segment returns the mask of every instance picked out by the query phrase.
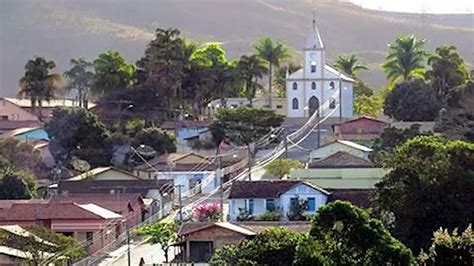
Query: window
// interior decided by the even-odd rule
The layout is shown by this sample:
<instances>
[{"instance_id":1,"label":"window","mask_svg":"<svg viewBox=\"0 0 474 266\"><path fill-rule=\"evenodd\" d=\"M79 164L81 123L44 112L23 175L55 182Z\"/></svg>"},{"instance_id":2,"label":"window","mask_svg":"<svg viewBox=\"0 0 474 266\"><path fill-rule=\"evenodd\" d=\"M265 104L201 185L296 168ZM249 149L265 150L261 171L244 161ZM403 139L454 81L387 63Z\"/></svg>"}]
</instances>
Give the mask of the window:
<instances>
[{"instance_id":1,"label":"window","mask_svg":"<svg viewBox=\"0 0 474 266\"><path fill-rule=\"evenodd\" d=\"M311 83L311 88L312 90L316 90L316 83L314 82Z\"/></svg>"},{"instance_id":2,"label":"window","mask_svg":"<svg viewBox=\"0 0 474 266\"><path fill-rule=\"evenodd\" d=\"M277 110L278 109L282 109L284 107L281 105L276 105Z\"/></svg>"},{"instance_id":3,"label":"window","mask_svg":"<svg viewBox=\"0 0 474 266\"><path fill-rule=\"evenodd\" d=\"M275 204L274 199L266 199L266 210L269 211L274 211L275 209Z\"/></svg>"},{"instance_id":4,"label":"window","mask_svg":"<svg viewBox=\"0 0 474 266\"><path fill-rule=\"evenodd\" d=\"M4 121L9 120L8 117L8 115L2 115L1 117L0 115L0 120Z\"/></svg>"},{"instance_id":5,"label":"window","mask_svg":"<svg viewBox=\"0 0 474 266\"><path fill-rule=\"evenodd\" d=\"M335 84L332 80L329 84L330 89L333 89L331 90L335 89Z\"/></svg>"},{"instance_id":6,"label":"window","mask_svg":"<svg viewBox=\"0 0 474 266\"><path fill-rule=\"evenodd\" d=\"M254 210L254 200L252 199L248 199L247 202L247 207L246 205L247 211L251 214L253 214Z\"/></svg>"},{"instance_id":7,"label":"window","mask_svg":"<svg viewBox=\"0 0 474 266\"><path fill-rule=\"evenodd\" d=\"M90 245L93 243L93 232L86 232L86 240L89 246Z\"/></svg>"},{"instance_id":8,"label":"window","mask_svg":"<svg viewBox=\"0 0 474 266\"><path fill-rule=\"evenodd\" d=\"M308 198L307 201L308 210L309 212L313 212L316 211L315 200L315 198L311 197L312 198Z\"/></svg>"},{"instance_id":9,"label":"window","mask_svg":"<svg viewBox=\"0 0 474 266\"><path fill-rule=\"evenodd\" d=\"M296 82L293 82L292 86L293 90L297 90L298 87Z\"/></svg>"},{"instance_id":10,"label":"window","mask_svg":"<svg viewBox=\"0 0 474 266\"><path fill-rule=\"evenodd\" d=\"M336 101L333 97L330 102L329 107L331 109L335 109L336 107Z\"/></svg>"},{"instance_id":11,"label":"window","mask_svg":"<svg viewBox=\"0 0 474 266\"><path fill-rule=\"evenodd\" d=\"M311 73L315 73L316 71L317 62L315 61L311 61L310 63L311 69Z\"/></svg>"},{"instance_id":12,"label":"window","mask_svg":"<svg viewBox=\"0 0 474 266\"><path fill-rule=\"evenodd\" d=\"M294 98L292 101L292 109L295 110L299 109L299 103L297 98Z\"/></svg>"}]
</instances>

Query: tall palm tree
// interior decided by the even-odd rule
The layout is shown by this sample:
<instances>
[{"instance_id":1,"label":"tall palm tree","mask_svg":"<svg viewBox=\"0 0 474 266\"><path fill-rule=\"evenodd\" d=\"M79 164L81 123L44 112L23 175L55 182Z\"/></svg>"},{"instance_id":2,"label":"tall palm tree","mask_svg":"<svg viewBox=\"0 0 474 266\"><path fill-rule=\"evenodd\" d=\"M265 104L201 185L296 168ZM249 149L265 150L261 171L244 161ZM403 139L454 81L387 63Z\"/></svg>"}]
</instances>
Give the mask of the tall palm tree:
<instances>
[{"instance_id":1,"label":"tall palm tree","mask_svg":"<svg viewBox=\"0 0 474 266\"><path fill-rule=\"evenodd\" d=\"M93 68L93 63L86 61L83 57L78 59L71 59L70 63L72 67L70 70L64 72L64 76L69 82L65 88L69 91L73 89L77 89L79 101L79 106L87 108L87 101L88 93L93 83L94 73L88 70L89 69Z\"/></svg>"},{"instance_id":2,"label":"tall palm tree","mask_svg":"<svg viewBox=\"0 0 474 266\"><path fill-rule=\"evenodd\" d=\"M358 58L353 54L351 55L339 55L337 58L335 65L336 68L348 75L355 78L358 72L362 70L368 70L368 66L358 63Z\"/></svg>"},{"instance_id":3,"label":"tall palm tree","mask_svg":"<svg viewBox=\"0 0 474 266\"><path fill-rule=\"evenodd\" d=\"M273 71L274 67L278 67L280 65L281 61L285 59L291 57L288 49L282 42L274 40L268 37L264 37L257 42L254 46L254 49L259 57L264 60L268 63L269 87L268 86L269 98L269 107L272 108L272 85Z\"/></svg>"},{"instance_id":4,"label":"tall palm tree","mask_svg":"<svg viewBox=\"0 0 474 266\"><path fill-rule=\"evenodd\" d=\"M48 61L41 57L36 57L35 59L29 60L25 66L25 74L20 80L20 89L17 95L21 98L29 98L31 101L31 108L33 113L37 115L41 122L43 118L41 110L43 101L49 101L55 97L55 95L59 88L61 80L61 75L57 74L50 74L49 72L56 67L54 61Z\"/></svg>"},{"instance_id":5,"label":"tall palm tree","mask_svg":"<svg viewBox=\"0 0 474 266\"><path fill-rule=\"evenodd\" d=\"M425 57L427 54L424 48L424 40L418 40L413 34L408 36L401 36L396 39L395 42L389 45L389 52L385 62L382 66L390 82L395 83L398 79L407 80L414 77L422 77L424 73L423 65Z\"/></svg>"},{"instance_id":6,"label":"tall palm tree","mask_svg":"<svg viewBox=\"0 0 474 266\"><path fill-rule=\"evenodd\" d=\"M251 55L249 56L245 55L240 58L238 65L241 78L244 84L245 91L244 92L246 96L249 101L251 108L253 105L253 99L257 90L262 89L262 85L258 82L263 76L267 71L267 69L262 60L256 55Z\"/></svg>"}]
</instances>

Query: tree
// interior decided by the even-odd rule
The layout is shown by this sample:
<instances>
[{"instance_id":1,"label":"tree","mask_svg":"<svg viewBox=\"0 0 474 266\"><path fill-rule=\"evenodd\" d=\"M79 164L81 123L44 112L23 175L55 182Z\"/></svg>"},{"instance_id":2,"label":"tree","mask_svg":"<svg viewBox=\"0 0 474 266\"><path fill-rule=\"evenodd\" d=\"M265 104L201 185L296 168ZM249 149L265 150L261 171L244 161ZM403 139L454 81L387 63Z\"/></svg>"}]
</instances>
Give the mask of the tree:
<instances>
[{"instance_id":1,"label":"tree","mask_svg":"<svg viewBox=\"0 0 474 266\"><path fill-rule=\"evenodd\" d=\"M269 37L262 37L253 47L257 54L260 58L268 63L269 87L268 86L269 98L269 108L272 109L272 87L273 75L274 67L278 68L282 60L290 57L289 50L282 42L274 40Z\"/></svg>"},{"instance_id":2,"label":"tree","mask_svg":"<svg viewBox=\"0 0 474 266\"><path fill-rule=\"evenodd\" d=\"M267 229L260 233L251 240L244 240L235 245L227 245L215 251L210 263L212 265L291 265L294 258L296 245L305 235L280 227L274 227L276 228Z\"/></svg>"},{"instance_id":3,"label":"tree","mask_svg":"<svg viewBox=\"0 0 474 266\"><path fill-rule=\"evenodd\" d=\"M7 138L0 141L0 166L2 165L1 161L3 161L3 164L8 166L12 168L16 171L20 171L25 172L39 179L45 179L49 177L49 171L43 161L39 150L36 150L32 144L13 138Z\"/></svg>"},{"instance_id":4,"label":"tree","mask_svg":"<svg viewBox=\"0 0 474 266\"><path fill-rule=\"evenodd\" d=\"M72 90L77 90L78 94L79 102L79 106L87 108L88 95L89 91L93 84L94 77L94 73L88 70L93 67L93 63L86 61L83 57L78 59L71 59L70 64L72 66L70 70L64 72L65 79L69 81L65 88L69 91Z\"/></svg>"},{"instance_id":5,"label":"tree","mask_svg":"<svg viewBox=\"0 0 474 266\"><path fill-rule=\"evenodd\" d=\"M176 152L176 145L175 147L176 138L170 135L158 128L154 127L145 128L136 134L132 142L132 146L138 147L143 144L151 147L155 150L157 154L160 154Z\"/></svg>"},{"instance_id":6,"label":"tree","mask_svg":"<svg viewBox=\"0 0 474 266\"><path fill-rule=\"evenodd\" d=\"M299 169L304 167L304 166L300 161L289 159L276 159L271 162L266 166L265 167L266 173L278 179L280 179L290 174L290 170L293 169Z\"/></svg>"},{"instance_id":7,"label":"tree","mask_svg":"<svg viewBox=\"0 0 474 266\"><path fill-rule=\"evenodd\" d=\"M454 98L458 99L456 106L452 105L449 105L445 108L441 109L434 128L435 132L439 132L444 136L451 139L463 139L471 141L474 141L474 83L469 82L466 86L462 86L456 90Z\"/></svg>"},{"instance_id":8,"label":"tree","mask_svg":"<svg viewBox=\"0 0 474 266\"><path fill-rule=\"evenodd\" d=\"M270 133L271 129L279 127L283 121L283 116L276 114L273 110L253 109L246 107L241 107L233 109L220 109L216 116L216 120L210 125L210 128L216 143L220 143L223 137L227 137L230 141L240 145L247 145L261 138L266 134Z\"/></svg>"},{"instance_id":9,"label":"tree","mask_svg":"<svg viewBox=\"0 0 474 266\"><path fill-rule=\"evenodd\" d=\"M46 123L44 127L51 139L50 144L50 150L56 162L63 166L67 166L76 158L85 160L93 167L110 165L111 153L110 148L106 143L109 133L103 124L98 120L97 116L82 108L57 108L53 110L53 116L51 120Z\"/></svg>"},{"instance_id":10,"label":"tree","mask_svg":"<svg viewBox=\"0 0 474 266\"><path fill-rule=\"evenodd\" d=\"M0 199L11 199L9 200L18 199L29 199L36 195L36 183L34 177L26 172L22 171L15 171L10 165L4 165L0 167Z\"/></svg>"},{"instance_id":11,"label":"tree","mask_svg":"<svg viewBox=\"0 0 474 266\"><path fill-rule=\"evenodd\" d=\"M286 65L287 66L279 67L276 70L274 85L275 88L277 93L277 97L284 98L286 97L286 74L290 75L295 72L302 68L301 66L291 62Z\"/></svg>"},{"instance_id":12,"label":"tree","mask_svg":"<svg viewBox=\"0 0 474 266\"><path fill-rule=\"evenodd\" d=\"M117 51L108 51L101 54L93 62L94 70L95 74L93 83L92 90L96 95L103 96L118 89L124 88L128 88L135 83L135 66L132 64L128 64L122 56Z\"/></svg>"},{"instance_id":13,"label":"tree","mask_svg":"<svg viewBox=\"0 0 474 266\"><path fill-rule=\"evenodd\" d=\"M376 185L375 202L376 210L384 216L390 217L394 235L416 252L422 248L427 249L430 244L432 232L441 227L451 230L457 227L467 227L468 223L474 219L474 214L471 207L474 197L474 175L472 171L472 165L474 165L474 144L462 141L450 141L436 136L418 136L400 145L389 159L385 161L384 167L392 170Z\"/></svg>"},{"instance_id":14,"label":"tree","mask_svg":"<svg viewBox=\"0 0 474 266\"><path fill-rule=\"evenodd\" d=\"M140 84L149 89L153 90L161 99L167 108L180 108L182 97L182 86L184 75L184 69L188 61L186 57L190 55L191 50L185 49L185 43L183 39L179 37L180 34L179 30L173 28L165 29L157 28L155 37L148 45L145 51L145 55L136 63L140 74L143 78Z\"/></svg>"},{"instance_id":15,"label":"tree","mask_svg":"<svg viewBox=\"0 0 474 266\"><path fill-rule=\"evenodd\" d=\"M238 63L239 72L244 84L244 94L249 101L250 108L253 106L253 99L255 95L258 90L262 89L262 86L258 82L263 76L267 71L267 69L264 64L262 60L256 55L252 55L248 56L244 55L240 59Z\"/></svg>"},{"instance_id":16,"label":"tree","mask_svg":"<svg viewBox=\"0 0 474 266\"><path fill-rule=\"evenodd\" d=\"M61 234L57 234L46 228L41 226L31 226L24 228L29 232L29 236L21 236L2 229L0 231L0 242L2 246L6 246L27 252L31 255L30 261L35 265L47 265L51 263L55 264L64 265L70 262L75 262L87 256L86 249L71 237L67 237ZM53 256L46 256L47 253Z\"/></svg>"},{"instance_id":17,"label":"tree","mask_svg":"<svg viewBox=\"0 0 474 266\"><path fill-rule=\"evenodd\" d=\"M194 219L198 222L218 222L219 220L222 216L222 212L219 205L217 204L203 204L199 205L194 209L193 214Z\"/></svg>"},{"instance_id":18,"label":"tree","mask_svg":"<svg viewBox=\"0 0 474 266\"><path fill-rule=\"evenodd\" d=\"M406 81L396 85L396 87L386 96L384 103L384 114L401 121L434 121L438 115L441 106L433 90L422 80L412 80L410 81Z\"/></svg>"},{"instance_id":19,"label":"tree","mask_svg":"<svg viewBox=\"0 0 474 266\"><path fill-rule=\"evenodd\" d=\"M470 224L460 236L458 233L458 228L454 229L450 235L448 230L441 228L433 233L433 241L428 253L428 254L423 253L419 255L422 265L460 265L468 266L473 265L474 261L473 253L474 251L474 235L472 231L472 225Z\"/></svg>"},{"instance_id":20,"label":"tree","mask_svg":"<svg viewBox=\"0 0 474 266\"><path fill-rule=\"evenodd\" d=\"M424 71L423 64L425 59L426 53L423 47L425 41L417 39L413 34L408 36L399 36L394 43L389 44L389 51L385 63L382 64L382 67L387 76L388 80L393 84L400 80L406 81L412 78L418 78L423 77Z\"/></svg>"},{"instance_id":21,"label":"tree","mask_svg":"<svg viewBox=\"0 0 474 266\"><path fill-rule=\"evenodd\" d=\"M20 80L20 86L19 97L30 98L31 104L32 112L37 115L41 122L44 118L42 114L42 104L44 100L49 101L54 98L57 91L60 85L61 80L61 76L57 74L52 74L49 72L57 66L53 61L48 61L42 57L36 57L35 59L29 60L25 66L25 74Z\"/></svg>"},{"instance_id":22,"label":"tree","mask_svg":"<svg viewBox=\"0 0 474 266\"><path fill-rule=\"evenodd\" d=\"M172 223L162 223L158 222L151 224L142 226L135 231L136 234L145 236L145 241L150 244L154 245L155 244L159 244L165 255L165 262L168 262L168 253L170 245L174 243L177 238L176 229L176 225Z\"/></svg>"},{"instance_id":23,"label":"tree","mask_svg":"<svg viewBox=\"0 0 474 266\"><path fill-rule=\"evenodd\" d=\"M383 100L381 96L377 94L369 96L365 95L356 96L353 103L354 107L354 112L359 115L364 115L374 117L378 117L380 116L383 104Z\"/></svg>"},{"instance_id":24,"label":"tree","mask_svg":"<svg viewBox=\"0 0 474 266\"><path fill-rule=\"evenodd\" d=\"M434 54L431 55L428 59L428 64L432 68L426 72L426 79L430 82L431 86L437 93L439 101L443 103L446 107L449 103L449 101L455 89L466 84L469 80L469 74L467 70L467 67L463 59L458 53L456 47L452 46L438 46Z\"/></svg>"},{"instance_id":25,"label":"tree","mask_svg":"<svg viewBox=\"0 0 474 266\"><path fill-rule=\"evenodd\" d=\"M310 233L311 241L300 242L297 248L296 259L297 265L304 265L304 263L312 260L321 261L328 263L322 265L411 265L413 259L411 251L395 238L391 236L381 221L370 217L366 211L347 202L335 201L319 208L317 214L313 219Z\"/></svg>"},{"instance_id":26,"label":"tree","mask_svg":"<svg viewBox=\"0 0 474 266\"><path fill-rule=\"evenodd\" d=\"M359 59L353 54L351 55L339 55L336 60L335 67L343 72L353 78L357 77L357 73L362 70L368 70L368 68L366 65L358 63Z\"/></svg>"}]
</instances>

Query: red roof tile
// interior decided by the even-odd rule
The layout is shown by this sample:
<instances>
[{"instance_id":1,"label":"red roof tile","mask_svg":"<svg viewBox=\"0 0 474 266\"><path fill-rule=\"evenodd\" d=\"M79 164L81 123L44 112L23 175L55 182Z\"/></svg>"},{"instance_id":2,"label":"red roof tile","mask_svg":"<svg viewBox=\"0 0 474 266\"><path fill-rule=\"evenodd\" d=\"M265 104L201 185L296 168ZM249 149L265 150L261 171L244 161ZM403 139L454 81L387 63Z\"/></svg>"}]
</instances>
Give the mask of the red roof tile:
<instances>
[{"instance_id":1,"label":"red roof tile","mask_svg":"<svg viewBox=\"0 0 474 266\"><path fill-rule=\"evenodd\" d=\"M87 204L92 203L117 213L127 214L126 210L129 206L129 204L132 209L138 203L143 206L143 200L140 194L136 193L131 194L85 194L63 195L58 195L52 198L50 202L57 203L68 203Z\"/></svg>"}]
</instances>

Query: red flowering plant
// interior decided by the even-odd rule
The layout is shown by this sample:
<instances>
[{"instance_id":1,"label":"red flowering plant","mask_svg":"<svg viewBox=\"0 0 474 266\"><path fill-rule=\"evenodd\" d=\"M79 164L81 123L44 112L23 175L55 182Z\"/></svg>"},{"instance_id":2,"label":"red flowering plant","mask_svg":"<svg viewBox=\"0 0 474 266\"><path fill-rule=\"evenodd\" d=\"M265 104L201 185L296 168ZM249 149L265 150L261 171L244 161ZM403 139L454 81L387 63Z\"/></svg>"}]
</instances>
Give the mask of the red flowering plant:
<instances>
[{"instance_id":1,"label":"red flowering plant","mask_svg":"<svg viewBox=\"0 0 474 266\"><path fill-rule=\"evenodd\" d=\"M202 222L217 222L221 218L222 212L221 208L220 208L219 204L201 204L194 209L193 213L193 217L195 221Z\"/></svg>"}]
</instances>

